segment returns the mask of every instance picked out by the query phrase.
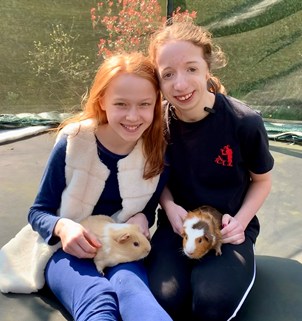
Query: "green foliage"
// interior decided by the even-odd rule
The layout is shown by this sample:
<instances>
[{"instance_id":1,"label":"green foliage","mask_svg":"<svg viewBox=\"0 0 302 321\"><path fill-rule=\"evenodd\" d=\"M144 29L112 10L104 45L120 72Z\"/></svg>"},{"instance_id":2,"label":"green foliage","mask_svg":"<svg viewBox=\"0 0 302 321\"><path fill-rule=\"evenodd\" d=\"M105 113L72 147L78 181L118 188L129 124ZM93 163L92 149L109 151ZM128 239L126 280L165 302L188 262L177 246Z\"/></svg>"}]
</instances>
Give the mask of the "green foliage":
<instances>
[{"instance_id":1,"label":"green foliage","mask_svg":"<svg viewBox=\"0 0 302 321\"><path fill-rule=\"evenodd\" d=\"M89 58L89 57L76 52L76 42L79 36L80 35L73 35L72 31L69 33L65 32L63 27L60 23L56 25L52 26L52 31L49 35L48 41L44 44L39 41L34 41L34 49L28 53L29 57L28 63L30 66L32 71L39 79L48 83L48 89L51 95L55 96L59 100L61 99L60 94L62 94L59 89L63 86L65 86L64 95L75 96L81 97L83 93L83 89L89 85L92 76L90 70L92 63Z\"/></svg>"},{"instance_id":2,"label":"green foliage","mask_svg":"<svg viewBox=\"0 0 302 321\"><path fill-rule=\"evenodd\" d=\"M232 1L226 3L231 6L227 9L225 19L218 20L211 30L216 39L228 56L228 65L223 69L218 71L217 75L221 78L229 93L234 96L245 101L251 106L261 110L268 117L302 120L302 93L300 88L302 69L301 57L302 47L302 30L300 26L302 17L301 1L279 1L257 13L255 18L245 18L245 12L251 13L252 9L246 10L243 3L240 10L229 13L232 6ZM230 16L237 16L237 22L229 23ZM222 34L224 30L228 30L228 36L218 36L219 32ZM241 32L242 25L247 31ZM255 21L260 24L255 28Z\"/></svg>"},{"instance_id":3,"label":"green foliage","mask_svg":"<svg viewBox=\"0 0 302 321\"><path fill-rule=\"evenodd\" d=\"M301 0L288 0L272 1L272 5L265 8L252 17L248 17L259 0L174 0L174 10L178 5L184 10L196 10L198 23L210 28L215 39L221 46L228 56L228 65L217 73L231 95L244 100L252 106L263 111L268 116L273 117L302 120L301 110L302 100L301 82L302 40L301 34L302 4ZM54 71L48 76L40 74L37 78L33 72L32 67L28 62L28 52L39 54L34 41L46 50L51 43L49 35L53 25L62 25L63 30L69 30L72 25L72 35L76 39L70 39L70 46L74 48L72 56L77 62L76 55L88 57L87 66L92 78L99 59L97 54L100 35L106 36L105 27L97 32L93 30L89 10L99 2L95 0L67 0L61 1L29 0L22 2L15 0L1 0L0 5L1 16L0 23L1 36L0 49L0 113L21 112L39 112L53 110L70 111L71 107L80 104L79 95L86 90L86 82L80 83L76 75L83 66L75 66L74 80L72 80L72 73L60 74L61 85L57 87L56 96L48 90L56 84L49 79L54 79L59 70ZM69 90L69 78L77 84L76 95ZM160 0L163 16L166 14L166 0ZM233 24L229 21L236 16Z\"/></svg>"},{"instance_id":4,"label":"green foliage","mask_svg":"<svg viewBox=\"0 0 302 321\"><path fill-rule=\"evenodd\" d=\"M162 13L162 8L157 0L150 0L139 2L136 0L118 1L114 2L110 0L103 0L102 2L98 2L97 6L91 9L91 19L95 30L101 28L102 32L98 46L99 50L98 54L104 58L108 57L117 52L123 52L140 51L147 55L149 40L150 36L167 20L167 15ZM180 20L188 17L195 18L197 13L193 10L191 13L186 10L182 11L180 6L168 13L175 19ZM103 35L104 26L107 34Z\"/></svg>"},{"instance_id":5,"label":"green foliage","mask_svg":"<svg viewBox=\"0 0 302 321\"><path fill-rule=\"evenodd\" d=\"M91 9L91 18L94 30L101 30L101 37L98 45L99 49L99 55L105 58L117 52L140 51L145 51L148 46L148 41L150 36L162 22L161 7L157 0L151 0L140 2L136 0L129 0L126 2L118 1L114 2L110 0L103 0L102 2L98 2L97 6ZM105 26L106 30L106 34L104 37L103 32Z\"/></svg>"},{"instance_id":6,"label":"green foliage","mask_svg":"<svg viewBox=\"0 0 302 321\"><path fill-rule=\"evenodd\" d=\"M198 24L206 26L212 23L218 23L235 15L240 15L244 10L248 10L254 4L259 2L259 0L229 0L225 1L217 0L201 0L203 1L195 0L189 0L185 1L181 0L179 1L186 2L186 9L191 10L193 8L197 9L198 14L197 18Z\"/></svg>"},{"instance_id":7,"label":"green foliage","mask_svg":"<svg viewBox=\"0 0 302 321\"><path fill-rule=\"evenodd\" d=\"M77 38L74 44L74 53L89 57L91 64L89 62L89 69L92 76L97 62L97 38L92 29L90 18L90 8L93 1L89 0L82 0L78 1L70 0L59 1L31 0L22 1L22 6L18 0L0 0L0 7L1 16L0 23L1 36L0 49L0 113L39 112L54 110L65 112L80 106L81 100L79 96L81 89L75 94L68 89L69 81L61 82L61 86L57 86L56 92L52 92L48 89L53 86L47 78L36 77L28 61L30 57L27 53L36 51L34 41L39 42L46 47L50 42L49 34L53 31L51 26L61 24L64 30L70 30L72 25L72 35ZM86 92L86 84L82 83L82 93Z\"/></svg>"},{"instance_id":8,"label":"green foliage","mask_svg":"<svg viewBox=\"0 0 302 321\"><path fill-rule=\"evenodd\" d=\"M6 95L5 101L8 105L11 104L13 104L17 102L20 96L18 93L13 92L9 91L8 93L7 91L7 97Z\"/></svg>"},{"instance_id":9,"label":"green foliage","mask_svg":"<svg viewBox=\"0 0 302 321\"><path fill-rule=\"evenodd\" d=\"M251 15L244 19L237 19L232 23L222 24L224 23L219 23L219 19L210 30L216 37L227 36L227 35L236 34L260 28L267 25L272 24L293 14L294 14L300 10L302 10L302 1L297 1L288 0L286 1L278 1L272 5L268 5L265 10L259 10L259 13L256 15ZM251 2L248 3L251 5Z\"/></svg>"},{"instance_id":10,"label":"green foliage","mask_svg":"<svg viewBox=\"0 0 302 321\"><path fill-rule=\"evenodd\" d=\"M218 38L217 40L227 54L229 59L227 67L219 72L230 91L245 94L252 90L261 88L265 84L301 68L302 34L300 23L302 16L302 11L298 11L297 13L283 19L274 24L269 24L268 26L251 31L230 36Z\"/></svg>"}]
</instances>

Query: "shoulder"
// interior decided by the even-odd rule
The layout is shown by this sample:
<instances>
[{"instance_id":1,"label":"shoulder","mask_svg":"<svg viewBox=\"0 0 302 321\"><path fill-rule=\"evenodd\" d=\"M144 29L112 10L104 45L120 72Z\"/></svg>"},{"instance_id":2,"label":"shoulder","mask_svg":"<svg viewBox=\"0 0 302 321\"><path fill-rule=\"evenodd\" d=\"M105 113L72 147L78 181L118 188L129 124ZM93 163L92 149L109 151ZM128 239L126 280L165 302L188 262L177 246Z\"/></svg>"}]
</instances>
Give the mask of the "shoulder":
<instances>
[{"instance_id":1,"label":"shoulder","mask_svg":"<svg viewBox=\"0 0 302 321\"><path fill-rule=\"evenodd\" d=\"M247 104L246 103L235 98L230 96L225 96L221 95L225 105L225 107L227 111L235 121L237 121L239 127L246 128L247 130L251 130L264 127L263 126L263 120L261 114L256 110L252 108Z\"/></svg>"},{"instance_id":2,"label":"shoulder","mask_svg":"<svg viewBox=\"0 0 302 321\"><path fill-rule=\"evenodd\" d=\"M51 159L56 160L61 159L59 158L65 159L67 144L67 135L61 135L59 139L58 137L51 153Z\"/></svg>"},{"instance_id":3,"label":"shoulder","mask_svg":"<svg viewBox=\"0 0 302 321\"><path fill-rule=\"evenodd\" d=\"M252 108L247 104L246 103L231 96L224 96L224 99L226 104L238 117L242 118L246 117L250 117L258 119L261 119L261 114L256 110Z\"/></svg>"},{"instance_id":4,"label":"shoulder","mask_svg":"<svg viewBox=\"0 0 302 321\"><path fill-rule=\"evenodd\" d=\"M97 126L97 123L95 119L87 119L82 121L68 124L62 129L58 135L57 140L59 140L63 134L69 137L74 137L78 135L84 136L88 135L91 136L91 135L95 130Z\"/></svg>"}]
</instances>

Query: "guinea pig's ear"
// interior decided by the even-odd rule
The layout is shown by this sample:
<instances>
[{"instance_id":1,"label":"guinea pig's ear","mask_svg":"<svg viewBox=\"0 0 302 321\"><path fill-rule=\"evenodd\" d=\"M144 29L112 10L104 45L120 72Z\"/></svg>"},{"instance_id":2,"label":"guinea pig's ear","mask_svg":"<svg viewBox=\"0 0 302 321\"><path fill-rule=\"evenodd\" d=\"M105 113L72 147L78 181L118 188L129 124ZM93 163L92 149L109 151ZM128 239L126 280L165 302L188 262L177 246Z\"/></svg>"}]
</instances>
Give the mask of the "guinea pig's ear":
<instances>
[{"instance_id":1,"label":"guinea pig's ear","mask_svg":"<svg viewBox=\"0 0 302 321\"><path fill-rule=\"evenodd\" d=\"M204 236L205 236L205 238L208 242L212 242L213 240L213 236L210 232L206 232Z\"/></svg>"},{"instance_id":2,"label":"guinea pig's ear","mask_svg":"<svg viewBox=\"0 0 302 321\"><path fill-rule=\"evenodd\" d=\"M123 233L123 234L118 236L117 241L119 243L123 243L127 242L130 237L130 234L128 233Z\"/></svg>"},{"instance_id":3,"label":"guinea pig's ear","mask_svg":"<svg viewBox=\"0 0 302 321\"><path fill-rule=\"evenodd\" d=\"M196 214L202 215L204 211L202 207L198 207L200 208L196 209Z\"/></svg>"}]
</instances>

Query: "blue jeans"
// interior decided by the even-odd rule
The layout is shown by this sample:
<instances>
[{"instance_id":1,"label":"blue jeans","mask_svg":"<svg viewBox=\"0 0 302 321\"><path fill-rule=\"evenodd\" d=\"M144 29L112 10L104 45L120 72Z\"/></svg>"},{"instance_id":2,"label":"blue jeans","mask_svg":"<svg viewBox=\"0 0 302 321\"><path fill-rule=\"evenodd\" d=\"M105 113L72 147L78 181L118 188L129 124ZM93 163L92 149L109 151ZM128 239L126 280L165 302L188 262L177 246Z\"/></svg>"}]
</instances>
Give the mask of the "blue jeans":
<instances>
[{"instance_id":1,"label":"blue jeans","mask_svg":"<svg viewBox=\"0 0 302 321\"><path fill-rule=\"evenodd\" d=\"M142 261L120 264L105 270L105 276L100 275L95 266L93 260L87 259L79 259L66 253L60 248L52 257L48 263L45 272L46 281L50 289L69 312L76 321L122 321L155 321L173 321L163 309L162 309L149 290L146 272Z\"/></svg>"}]
</instances>

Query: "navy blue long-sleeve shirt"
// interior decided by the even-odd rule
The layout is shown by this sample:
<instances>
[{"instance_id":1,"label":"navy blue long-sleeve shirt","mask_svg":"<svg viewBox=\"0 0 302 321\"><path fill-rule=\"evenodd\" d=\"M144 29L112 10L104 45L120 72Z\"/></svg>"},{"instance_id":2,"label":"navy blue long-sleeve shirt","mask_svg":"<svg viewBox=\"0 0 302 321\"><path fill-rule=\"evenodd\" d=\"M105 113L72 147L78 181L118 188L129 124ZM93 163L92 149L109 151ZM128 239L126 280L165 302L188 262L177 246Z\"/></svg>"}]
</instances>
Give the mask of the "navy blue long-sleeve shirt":
<instances>
[{"instance_id":1,"label":"navy blue long-sleeve shirt","mask_svg":"<svg viewBox=\"0 0 302 321\"><path fill-rule=\"evenodd\" d=\"M28 218L29 223L32 225L33 229L39 233L47 243L54 244L60 240L53 236L53 230L57 222L61 218L56 214L61 204L61 198L63 191L66 187L65 172L65 162L67 141L66 136L61 138L55 146L51 153L41 181L39 189L35 200L29 211ZM104 163L111 172L107 180L103 191L98 201L93 210L92 215L101 214L110 216L122 208L122 201L119 190L117 176L117 162L128 155L118 155L113 153L108 150L97 140L97 145L99 153L100 161ZM154 223L156 207L157 208L160 195L167 181L168 172L167 167L161 175L157 188L155 192L147 204L142 212L146 215L150 226ZM133 183L129 180L129 184Z\"/></svg>"}]
</instances>

